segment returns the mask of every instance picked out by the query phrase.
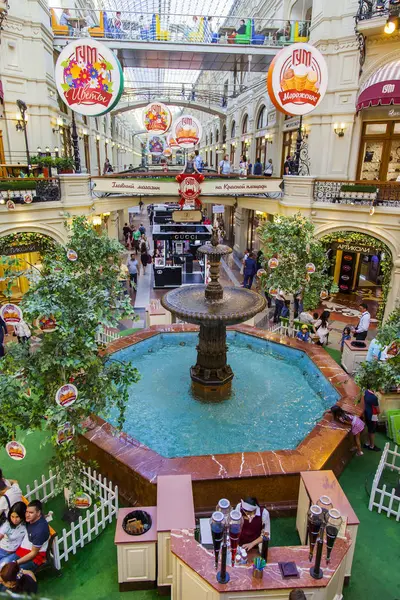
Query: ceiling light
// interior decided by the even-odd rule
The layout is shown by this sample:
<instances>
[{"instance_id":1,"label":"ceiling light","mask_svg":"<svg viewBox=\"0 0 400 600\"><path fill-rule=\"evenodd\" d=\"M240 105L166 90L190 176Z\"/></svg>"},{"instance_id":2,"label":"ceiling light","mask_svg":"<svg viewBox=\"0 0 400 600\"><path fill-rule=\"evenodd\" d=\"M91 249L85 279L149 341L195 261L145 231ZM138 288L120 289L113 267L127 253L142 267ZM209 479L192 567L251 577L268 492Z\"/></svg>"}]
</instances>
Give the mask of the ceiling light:
<instances>
[{"instance_id":1,"label":"ceiling light","mask_svg":"<svg viewBox=\"0 0 400 600\"><path fill-rule=\"evenodd\" d=\"M389 17L389 18L384 28L384 32L389 35L391 35L396 30L397 26L397 18L395 17Z\"/></svg>"}]
</instances>

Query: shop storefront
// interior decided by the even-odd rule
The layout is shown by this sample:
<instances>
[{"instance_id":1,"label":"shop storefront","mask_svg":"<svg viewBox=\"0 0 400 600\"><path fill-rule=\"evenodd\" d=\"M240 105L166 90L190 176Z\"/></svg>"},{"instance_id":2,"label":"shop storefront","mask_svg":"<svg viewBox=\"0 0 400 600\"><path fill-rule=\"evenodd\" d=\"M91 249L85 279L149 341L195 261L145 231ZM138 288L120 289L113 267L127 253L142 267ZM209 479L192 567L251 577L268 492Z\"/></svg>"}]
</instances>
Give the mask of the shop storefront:
<instances>
[{"instance_id":1,"label":"shop storefront","mask_svg":"<svg viewBox=\"0 0 400 600\"><path fill-rule=\"evenodd\" d=\"M362 127L362 134L359 153L357 176L358 180L396 181L400 174L400 61L395 61L383 67L371 76L361 88L357 102L357 111L363 122Z\"/></svg>"},{"instance_id":2,"label":"shop storefront","mask_svg":"<svg viewBox=\"0 0 400 600\"><path fill-rule=\"evenodd\" d=\"M3 302L7 300L18 303L29 288L29 280L23 275L14 278L14 276L32 267L41 268L41 255L36 244L29 244L3 250L1 254L4 258L4 254L9 260L9 264L0 264L0 301ZM11 281L11 288L8 286Z\"/></svg>"},{"instance_id":3,"label":"shop storefront","mask_svg":"<svg viewBox=\"0 0 400 600\"><path fill-rule=\"evenodd\" d=\"M383 277L382 268L382 262L384 258L384 253L372 245L352 243L350 242L336 242L332 244L330 251L333 259L334 269L334 281L339 287L340 293L350 293L369 288L376 288L381 286Z\"/></svg>"},{"instance_id":4,"label":"shop storefront","mask_svg":"<svg viewBox=\"0 0 400 600\"><path fill-rule=\"evenodd\" d=\"M257 228L267 221L273 219L273 215L263 212L258 211L250 210L249 215L247 233L247 239L246 248L247 248L254 252L258 252L261 248L261 245L259 237L257 233Z\"/></svg>"},{"instance_id":5,"label":"shop storefront","mask_svg":"<svg viewBox=\"0 0 400 600\"><path fill-rule=\"evenodd\" d=\"M297 144L298 131L300 124L300 117L286 117L282 127L283 131L283 139L281 159L281 175L285 174L284 173L284 164L287 156L294 156L296 152Z\"/></svg>"}]
</instances>

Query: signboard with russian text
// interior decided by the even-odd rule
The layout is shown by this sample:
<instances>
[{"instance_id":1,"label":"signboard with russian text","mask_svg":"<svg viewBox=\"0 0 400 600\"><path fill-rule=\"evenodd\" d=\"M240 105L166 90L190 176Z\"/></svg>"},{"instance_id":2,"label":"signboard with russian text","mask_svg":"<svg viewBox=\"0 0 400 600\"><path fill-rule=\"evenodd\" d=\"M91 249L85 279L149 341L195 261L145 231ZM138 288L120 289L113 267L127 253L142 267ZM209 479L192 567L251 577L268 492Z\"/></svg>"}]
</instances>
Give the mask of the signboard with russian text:
<instances>
[{"instance_id":1,"label":"signboard with russian text","mask_svg":"<svg viewBox=\"0 0 400 600\"><path fill-rule=\"evenodd\" d=\"M296 116L304 116L315 110L319 105L324 97L328 86L328 71L325 59L316 48L306 43L296 43L282 49L275 57L268 71L267 82L268 93L272 102L279 111L286 114Z\"/></svg>"},{"instance_id":2,"label":"signboard with russian text","mask_svg":"<svg viewBox=\"0 0 400 600\"><path fill-rule=\"evenodd\" d=\"M200 210L177 210L172 213L172 220L176 223L200 223L202 220L202 214Z\"/></svg>"},{"instance_id":3,"label":"signboard with russian text","mask_svg":"<svg viewBox=\"0 0 400 600\"><path fill-rule=\"evenodd\" d=\"M71 110L86 116L98 116L111 111L119 101L124 88L124 78L120 63L113 51L103 44L91 38L75 40L67 45L61 52L58 58L55 69L55 78L58 91L63 101Z\"/></svg>"}]
</instances>

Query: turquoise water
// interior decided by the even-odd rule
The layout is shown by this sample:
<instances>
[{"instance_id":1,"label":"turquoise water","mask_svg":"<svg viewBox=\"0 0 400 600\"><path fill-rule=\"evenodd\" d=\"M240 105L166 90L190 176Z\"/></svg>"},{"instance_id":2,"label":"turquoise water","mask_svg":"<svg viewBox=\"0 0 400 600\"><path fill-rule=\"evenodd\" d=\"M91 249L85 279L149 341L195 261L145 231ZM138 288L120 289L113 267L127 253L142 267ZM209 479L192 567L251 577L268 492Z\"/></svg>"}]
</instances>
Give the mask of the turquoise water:
<instances>
[{"instance_id":1,"label":"turquoise water","mask_svg":"<svg viewBox=\"0 0 400 600\"><path fill-rule=\"evenodd\" d=\"M183 456L283 449L294 449L313 428L325 410L336 402L338 394L306 354L291 348L231 331L228 335L228 360L235 374L230 398L221 403L203 403L192 396L189 369L196 362L197 333L163 334L113 354L116 359L130 361L141 373L141 381L131 386L124 431L160 454L169 458Z\"/></svg>"}]
</instances>

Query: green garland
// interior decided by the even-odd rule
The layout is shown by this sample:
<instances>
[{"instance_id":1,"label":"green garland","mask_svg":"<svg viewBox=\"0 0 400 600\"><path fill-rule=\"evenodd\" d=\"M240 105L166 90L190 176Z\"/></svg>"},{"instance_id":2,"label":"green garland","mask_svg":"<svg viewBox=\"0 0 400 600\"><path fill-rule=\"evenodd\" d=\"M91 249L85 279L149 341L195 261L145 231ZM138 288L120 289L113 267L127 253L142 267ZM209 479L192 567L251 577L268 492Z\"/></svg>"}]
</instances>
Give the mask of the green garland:
<instances>
[{"instance_id":1,"label":"green garland","mask_svg":"<svg viewBox=\"0 0 400 600\"><path fill-rule=\"evenodd\" d=\"M383 301L379 306L377 314L377 318L381 324L382 322L386 304L390 289L391 276L393 265L392 253L385 243L371 235L356 232L344 231L338 231L326 235L319 239L320 241L327 246L339 241L355 243L359 245L373 245L376 250L384 253L384 258L381 263L381 267L383 275L382 288L382 297Z\"/></svg>"},{"instance_id":2,"label":"green garland","mask_svg":"<svg viewBox=\"0 0 400 600\"><path fill-rule=\"evenodd\" d=\"M0 256L7 250L8 255L11 246L21 246L33 244L37 245L38 251L41 255L54 251L57 244L54 240L49 237L39 233L33 232L22 232L8 235L0 238Z\"/></svg>"}]
</instances>

